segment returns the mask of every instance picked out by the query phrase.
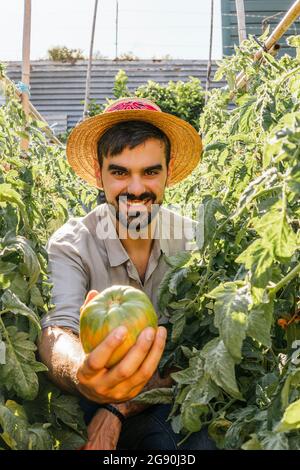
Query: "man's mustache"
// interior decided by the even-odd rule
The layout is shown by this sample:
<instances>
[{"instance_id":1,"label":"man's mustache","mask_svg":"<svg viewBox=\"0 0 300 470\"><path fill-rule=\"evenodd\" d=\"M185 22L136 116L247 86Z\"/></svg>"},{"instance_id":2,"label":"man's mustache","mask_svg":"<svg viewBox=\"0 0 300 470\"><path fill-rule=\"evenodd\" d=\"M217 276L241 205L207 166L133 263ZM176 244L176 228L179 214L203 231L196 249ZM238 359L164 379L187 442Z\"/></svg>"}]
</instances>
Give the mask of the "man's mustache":
<instances>
[{"instance_id":1,"label":"man's mustache","mask_svg":"<svg viewBox=\"0 0 300 470\"><path fill-rule=\"evenodd\" d=\"M122 194L117 197L117 202L124 201L125 199L129 201L139 200L140 201L149 200L155 201L156 197L154 193L146 192L139 196L137 196L132 194L126 193L128 194Z\"/></svg>"}]
</instances>

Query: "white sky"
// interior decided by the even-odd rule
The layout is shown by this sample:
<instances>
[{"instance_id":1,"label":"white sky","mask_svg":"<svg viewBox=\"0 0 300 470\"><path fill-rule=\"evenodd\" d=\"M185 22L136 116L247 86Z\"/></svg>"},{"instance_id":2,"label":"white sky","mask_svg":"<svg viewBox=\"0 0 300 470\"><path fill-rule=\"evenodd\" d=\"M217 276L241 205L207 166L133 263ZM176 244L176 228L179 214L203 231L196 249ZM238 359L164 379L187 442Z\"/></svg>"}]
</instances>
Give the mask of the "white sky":
<instances>
[{"instance_id":1,"label":"white sky","mask_svg":"<svg viewBox=\"0 0 300 470\"><path fill-rule=\"evenodd\" d=\"M209 47L210 19L210 0L119 0L119 38L118 53L132 52L140 58L150 58L170 54L172 58L195 59L207 59ZM31 60L45 58L50 47L57 45L64 45L70 48L82 49L84 54L88 55L94 5L94 0L32 0ZM11 60L22 60L23 0L0 0L0 61ZM98 51L109 58L115 58L115 22L116 0L99 0L94 48L94 52ZM213 58L219 59L222 55L220 0L215 0Z\"/></svg>"}]
</instances>

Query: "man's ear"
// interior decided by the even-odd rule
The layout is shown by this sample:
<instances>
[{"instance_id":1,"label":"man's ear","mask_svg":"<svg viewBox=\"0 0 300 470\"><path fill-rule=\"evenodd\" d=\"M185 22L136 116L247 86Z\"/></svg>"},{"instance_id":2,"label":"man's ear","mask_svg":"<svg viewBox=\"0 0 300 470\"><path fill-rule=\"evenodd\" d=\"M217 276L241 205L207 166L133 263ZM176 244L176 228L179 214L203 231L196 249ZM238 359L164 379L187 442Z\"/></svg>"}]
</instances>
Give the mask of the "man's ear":
<instances>
[{"instance_id":1,"label":"man's ear","mask_svg":"<svg viewBox=\"0 0 300 470\"><path fill-rule=\"evenodd\" d=\"M100 188L104 187L103 186L102 182L100 166L98 165L96 169L95 170L95 175L97 183L97 186Z\"/></svg>"},{"instance_id":2,"label":"man's ear","mask_svg":"<svg viewBox=\"0 0 300 470\"><path fill-rule=\"evenodd\" d=\"M172 174L174 166L174 160L172 157L169 162L167 174L167 177L166 186L168 186L171 179Z\"/></svg>"}]
</instances>

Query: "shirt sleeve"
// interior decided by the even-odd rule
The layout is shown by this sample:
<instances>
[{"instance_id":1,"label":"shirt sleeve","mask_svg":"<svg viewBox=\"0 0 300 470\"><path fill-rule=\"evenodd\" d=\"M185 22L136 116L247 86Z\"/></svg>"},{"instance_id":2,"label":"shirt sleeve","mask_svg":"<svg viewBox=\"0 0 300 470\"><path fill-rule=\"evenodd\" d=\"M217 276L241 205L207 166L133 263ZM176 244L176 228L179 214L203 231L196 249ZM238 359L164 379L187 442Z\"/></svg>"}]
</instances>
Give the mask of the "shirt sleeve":
<instances>
[{"instance_id":1,"label":"shirt sleeve","mask_svg":"<svg viewBox=\"0 0 300 470\"><path fill-rule=\"evenodd\" d=\"M48 253L49 261L48 265L49 281L53 283L51 300L55 307L44 316L41 321L42 328L53 326L67 327L74 331L77 335L79 332L79 322L80 308L84 302L88 290L89 278L83 264L82 259L72 239L66 236L54 237L50 238L46 247Z\"/></svg>"}]
</instances>

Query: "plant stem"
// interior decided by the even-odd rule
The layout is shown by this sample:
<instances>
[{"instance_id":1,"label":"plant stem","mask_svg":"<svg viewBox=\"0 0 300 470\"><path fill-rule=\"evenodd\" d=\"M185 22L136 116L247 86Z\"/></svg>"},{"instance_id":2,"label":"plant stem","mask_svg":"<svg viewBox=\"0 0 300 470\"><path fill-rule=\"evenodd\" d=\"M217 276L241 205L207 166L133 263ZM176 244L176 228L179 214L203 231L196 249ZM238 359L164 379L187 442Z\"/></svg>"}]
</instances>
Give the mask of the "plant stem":
<instances>
[{"instance_id":1,"label":"plant stem","mask_svg":"<svg viewBox=\"0 0 300 470\"><path fill-rule=\"evenodd\" d=\"M269 293L271 297L274 297L277 292L294 278L300 273L300 263L293 269L282 279L274 286L271 288L269 288Z\"/></svg>"},{"instance_id":2,"label":"plant stem","mask_svg":"<svg viewBox=\"0 0 300 470\"><path fill-rule=\"evenodd\" d=\"M284 82L289 78L295 74L296 72L300 71L300 66L293 69L286 74L280 81L277 85L275 91L275 96L278 93L279 89Z\"/></svg>"},{"instance_id":3,"label":"plant stem","mask_svg":"<svg viewBox=\"0 0 300 470\"><path fill-rule=\"evenodd\" d=\"M11 310L9 309L5 309L1 311L0 312L0 316L5 313L9 312Z\"/></svg>"}]
</instances>

